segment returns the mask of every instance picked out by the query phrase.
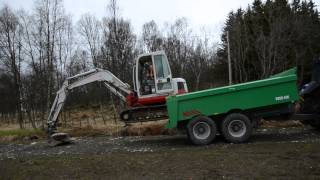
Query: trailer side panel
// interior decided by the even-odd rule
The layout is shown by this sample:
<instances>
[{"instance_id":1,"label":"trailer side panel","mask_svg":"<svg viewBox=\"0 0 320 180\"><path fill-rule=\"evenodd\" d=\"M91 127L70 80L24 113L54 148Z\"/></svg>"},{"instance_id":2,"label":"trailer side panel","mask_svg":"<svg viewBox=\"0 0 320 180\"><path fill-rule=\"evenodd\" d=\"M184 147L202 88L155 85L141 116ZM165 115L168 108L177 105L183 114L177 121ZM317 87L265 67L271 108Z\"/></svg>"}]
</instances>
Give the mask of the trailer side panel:
<instances>
[{"instance_id":1,"label":"trailer side panel","mask_svg":"<svg viewBox=\"0 0 320 180\"><path fill-rule=\"evenodd\" d=\"M267 79L223 87L210 89L176 96L167 97L167 106L169 117L169 121L166 128L172 128L177 126L178 121L188 120L198 115L213 116L223 114L233 110L245 110L261 108L268 106L293 103L299 99L296 83L297 78L295 69L291 69L291 70L284 72Z\"/></svg>"}]
</instances>

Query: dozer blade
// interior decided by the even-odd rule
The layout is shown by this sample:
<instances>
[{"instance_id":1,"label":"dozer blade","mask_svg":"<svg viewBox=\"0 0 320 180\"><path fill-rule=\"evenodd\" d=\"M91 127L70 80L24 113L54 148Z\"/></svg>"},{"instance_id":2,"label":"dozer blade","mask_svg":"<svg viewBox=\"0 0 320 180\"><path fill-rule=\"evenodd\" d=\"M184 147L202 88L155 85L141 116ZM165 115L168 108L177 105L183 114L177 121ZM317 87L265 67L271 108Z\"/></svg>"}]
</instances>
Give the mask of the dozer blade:
<instances>
[{"instance_id":1,"label":"dozer blade","mask_svg":"<svg viewBox=\"0 0 320 180\"><path fill-rule=\"evenodd\" d=\"M74 139L70 138L69 134L65 133L55 133L53 134L49 137L49 138L48 142L50 146L56 146L68 144L73 142L73 140Z\"/></svg>"}]
</instances>

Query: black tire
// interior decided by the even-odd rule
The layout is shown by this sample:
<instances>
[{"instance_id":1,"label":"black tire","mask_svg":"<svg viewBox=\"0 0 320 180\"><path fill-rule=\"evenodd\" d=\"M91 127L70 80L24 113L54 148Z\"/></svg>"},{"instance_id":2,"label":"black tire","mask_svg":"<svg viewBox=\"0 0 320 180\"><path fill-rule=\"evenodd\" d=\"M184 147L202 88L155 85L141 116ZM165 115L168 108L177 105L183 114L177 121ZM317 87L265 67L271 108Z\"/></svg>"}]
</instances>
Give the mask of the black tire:
<instances>
[{"instance_id":1,"label":"black tire","mask_svg":"<svg viewBox=\"0 0 320 180\"><path fill-rule=\"evenodd\" d=\"M314 128L318 130L320 130L320 120L315 119L307 121L307 125L308 124Z\"/></svg>"},{"instance_id":2,"label":"black tire","mask_svg":"<svg viewBox=\"0 0 320 180\"><path fill-rule=\"evenodd\" d=\"M193 144L198 145L206 145L210 143L215 139L217 132L217 128L215 122L211 119L205 116L198 116L191 120L187 125L187 134L189 139Z\"/></svg>"},{"instance_id":3,"label":"black tire","mask_svg":"<svg viewBox=\"0 0 320 180\"><path fill-rule=\"evenodd\" d=\"M228 142L235 143L239 143L246 142L249 138L252 132L253 127L250 120L246 115L239 113L233 113L228 115L227 115L221 124L221 132L224 137Z\"/></svg>"}]
</instances>

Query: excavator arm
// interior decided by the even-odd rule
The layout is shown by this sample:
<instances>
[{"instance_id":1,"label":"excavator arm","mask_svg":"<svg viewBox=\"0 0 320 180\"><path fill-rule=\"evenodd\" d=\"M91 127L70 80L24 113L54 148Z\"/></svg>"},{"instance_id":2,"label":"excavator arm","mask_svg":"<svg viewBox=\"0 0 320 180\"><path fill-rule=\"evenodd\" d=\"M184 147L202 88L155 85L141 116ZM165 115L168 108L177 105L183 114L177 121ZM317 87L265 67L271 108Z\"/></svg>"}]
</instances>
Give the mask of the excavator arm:
<instances>
[{"instance_id":1,"label":"excavator arm","mask_svg":"<svg viewBox=\"0 0 320 180\"><path fill-rule=\"evenodd\" d=\"M99 69L93 69L93 70L70 77L65 80L61 88L57 92L55 99L50 110L47 122L48 126L48 130L49 140L55 137L59 137L54 135L56 130L56 125L58 121L58 117L61 110L64 104L69 91L75 88L94 82L102 82L108 89L122 100L126 102L126 96L132 92L129 85L123 82L110 72L110 71ZM57 139L61 142L61 137Z\"/></svg>"}]
</instances>

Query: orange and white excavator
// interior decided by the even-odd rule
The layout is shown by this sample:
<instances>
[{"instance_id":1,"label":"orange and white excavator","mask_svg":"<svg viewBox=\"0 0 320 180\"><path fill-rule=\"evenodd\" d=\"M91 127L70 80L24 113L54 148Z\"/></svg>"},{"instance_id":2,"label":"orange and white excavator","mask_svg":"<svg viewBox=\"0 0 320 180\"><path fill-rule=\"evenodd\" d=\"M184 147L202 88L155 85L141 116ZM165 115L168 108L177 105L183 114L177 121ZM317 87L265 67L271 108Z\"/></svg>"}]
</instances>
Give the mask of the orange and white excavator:
<instances>
[{"instance_id":1,"label":"orange and white excavator","mask_svg":"<svg viewBox=\"0 0 320 180\"><path fill-rule=\"evenodd\" d=\"M73 89L94 82L101 82L114 94L126 103L126 108L120 114L121 121L128 123L156 120L167 118L167 112L165 103L167 96L172 95L180 94L188 92L186 81L182 78L172 78L172 75L168 60L163 50L151 53L140 55L135 61L133 68L133 88L131 88L129 84L123 82L108 70L96 69L67 78L60 89L58 90L50 111L47 122L48 126L49 143L56 141L61 142L65 142L69 141L69 136L65 133L57 133L57 127L58 117L61 110L62 109L68 94Z\"/></svg>"}]
</instances>

